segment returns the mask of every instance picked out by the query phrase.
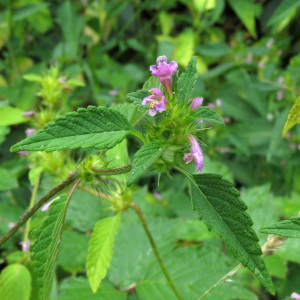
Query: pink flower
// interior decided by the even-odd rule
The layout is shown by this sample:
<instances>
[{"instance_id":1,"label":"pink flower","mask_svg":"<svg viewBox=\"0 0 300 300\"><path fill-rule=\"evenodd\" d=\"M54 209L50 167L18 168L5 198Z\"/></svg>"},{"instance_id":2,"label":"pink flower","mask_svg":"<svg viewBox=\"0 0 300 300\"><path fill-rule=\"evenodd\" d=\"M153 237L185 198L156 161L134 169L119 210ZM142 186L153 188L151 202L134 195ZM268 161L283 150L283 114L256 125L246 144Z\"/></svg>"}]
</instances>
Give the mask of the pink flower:
<instances>
[{"instance_id":1,"label":"pink flower","mask_svg":"<svg viewBox=\"0 0 300 300\"><path fill-rule=\"evenodd\" d=\"M161 200L162 198L163 197L159 194L161 193L155 192L153 194L156 199Z\"/></svg>"},{"instance_id":2,"label":"pink flower","mask_svg":"<svg viewBox=\"0 0 300 300\"><path fill-rule=\"evenodd\" d=\"M259 61L258 63L258 67L261 68L265 67L264 66L264 62L263 61Z\"/></svg>"},{"instance_id":3,"label":"pink flower","mask_svg":"<svg viewBox=\"0 0 300 300\"><path fill-rule=\"evenodd\" d=\"M118 92L117 90L110 90L108 93L110 94L108 95L115 96L119 93Z\"/></svg>"},{"instance_id":4,"label":"pink flower","mask_svg":"<svg viewBox=\"0 0 300 300\"><path fill-rule=\"evenodd\" d=\"M22 114L24 117L28 117L33 115L34 113L34 111L26 111L28 112L23 112Z\"/></svg>"},{"instance_id":5,"label":"pink flower","mask_svg":"<svg viewBox=\"0 0 300 300\"><path fill-rule=\"evenodd\" d=\"M27 241L22 241L18 244L22 245L22 251L25 252L29 251L30 245L31 243L29 239L25 240Z\"/></svg>"},{"instance_id":6,"label":"pink flower","mask_svg":"<svg viewBox=\"0 0 300 300\"><path fill-rule=\"evenodd\" d=\"M214 107L216 106L212 103L209 103L206 105L212 109L216 108Z\"/></svg>"},{"instance_id":7,"label":"pink flower","mask_svg":"<svg viewBox=\"0 0 300 300\"><path fill-rule=\"evenodd\" d=\"M149 96L144 98L142 102L142 106L143 105L149 104L149 115L151 116L155 116L157 112L161 112L160 113L166 110L166 107L167 101L165 97L161 91L157 88L154 88L149 91L153 94Z\"/></svg>"},{"instance_id":8,"label":"pink flower","mask_svg":"<svg viewBox=\"0 0 300 300\"><path fill-rule=\"evenodd\" d=\"M201 98L194 98L189 100L190 103L191 101L190 108L193 111L201 105L202 105L203 99L203 97L199 97Z\"/></svg>"},{"instance_id":9,"label":"pink flower","mask_svg":"<svg viewBox=\"0 0 300 300\"><path fill-rule=\"evenodd\" d=\"M274 40L272 37L267 43L267 45L266 43L267 48L271 49L274 42Z\"/></svg>"},{"instance_id":10,"label":"pink flower","mask_svg":"<svg viewBox=\"0 0 300 300\"><path fill-rule=\"evenodd\" d=\"M169 65L168 63L167 65L167 57L165 56L159 56L156 61L157 65L151 65L150 68L151 74L160 78L160 81L168 94L172 94L172 77L171 75L175 73L178 67L178 65L176 61L170 61Z\"/></svg>"},{"instance_id":11,"label":"pink flower","mask_svg":"<svg viewBox=\"0 0 300 300\"><path fill-rule=\"evenodd\" d=\"M61 78L60 76L59 83L64 84L65 84L65 83L67 79L67 77L66 76L62 76Z\"/></svg>"},{"instance_id":12,"label":"pink flower","mask_svg":"<svg viewBox=\"0 0 300 300\"><path fill-rule=\"evenodd\" d=\"M29 155L29 152L27 151L18 151L20 152L16 152L18 153L20 157Z\"/></svg>"},{"instance_id":13,"label":"pink flower","mask_svg":"<svg viewBox=\"0 0 300 300\"><path fill-rule=\"evenodd\" d=\"M252 53L248 53L247 57L246 57L245 61L247 64L251 64L251 63L253 59L253 54Z\"/></svg>"},{"instance_id":14,"label":"pink flower","mask_svg":"<svg viewBox=\"0 0 300 300\"><path fill-rule=\"evenodd\" d=\"M279 101L283 99L284 95L282 91L278 90L277 93L277 100Z\"/></svg>"},{"instance_id":15,"label":"pink flower","mask_svg":"<svg viewBox=\"0 0 300 300\"><path fill-rule=\"evenodd\" d=\"M217 100L216 98L216 105L219 107L221 107L222 104L222 100L218 98Z\"/></svg>"},{"instance_id":16,"label":"pink flower","mask_svg":"<svg viewBox=\"0 0 300 300\"><path fill-rule=\"evenodd\" d=\"M25 130L26 137L28 137L35 133L36 131L36 130L32 128L29 128Z\"/></svg>"},{"instance_id":17,"label":"pink flower","mask_svg":"<svg viewBox=\"0 0 300 300\"><path fill-rule=\"evenodd\" d=\"M300 300L300 295L296 293L292 293L291 298L298 300Z\"/></svg>"},{"instance_id":18,"label":"pink flower","mask_svg":"<svg viewBox=\"0 0 300 300\"><path fill-rule=\"evenodd\" d=\"M58 197L57 197L52 200L48 202L44 205L42 206L41 211L43 211L43 212L48 210L50 205L53 204L51 203L58 199L60 198Z\"/></svg>"},{"instance_id":19,"label":"pink flower","mask_svg":"<svg viewBox=\"0 0 300 300\"><path fill-rule=\"evenodd\" d=\"M193 161L195 162L197 171L200 172L202 171L204 163L204 160L202 150L196 138L192 135L186 135L187 138L188 136L190 143L191 151L189 154L185 154L184 157L185 162L186 160L186 164L187 164Z\"/></svg>"}]
</instances>

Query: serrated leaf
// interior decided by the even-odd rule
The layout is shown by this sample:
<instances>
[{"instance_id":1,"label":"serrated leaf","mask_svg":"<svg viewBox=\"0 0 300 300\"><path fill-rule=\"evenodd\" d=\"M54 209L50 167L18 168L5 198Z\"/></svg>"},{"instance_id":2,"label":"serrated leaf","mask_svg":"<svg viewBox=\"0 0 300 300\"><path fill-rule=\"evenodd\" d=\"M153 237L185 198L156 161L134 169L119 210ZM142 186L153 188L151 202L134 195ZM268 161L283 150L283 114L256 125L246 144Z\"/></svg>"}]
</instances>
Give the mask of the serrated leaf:
<instances>
[{"instance_id":1,"label":"serrated leaf","mask_svg":"<svg viewBox=\"0 0 300 300\"><path fill-rule=\"evenodd\" d=\"M191 97L197 78L197 71L196 67L197 63L197 57L195 56L191 58L185 71L180 77L178 81L178 101L180 102L184 102L188 101Z\"/></svg>"},{"instance_id":2,"label":"serrated leaf","mask_svg":"<svg viewBox=\"0 0 300 300\"><path fill-rule=\"evenodd\" d=\"M143 174L148 171L148 170L161 155L166 146L162 145L158 142L152 142L142 146L142 147L135 155L133 161L132 169L131 170L127 181L127 185L130 186Z\"/></svg>"},{"instance_id":3,"label":"serrated leaf","mask_svg":"<svg viewBox=\"0 0 300 300\"><path fill-rule=\"evenodd\" d=\"M139 108L132 104L128 103L124 103L124 104L115 105L110 107L110 109L115 110L119 112L124 115L132 126L134 126L145 116L146 112L146 110L140 110Z\"/></svg>"},{"instance_id":4,"label":"serrated leaf","mask_svg":"<svg viewBox=\"0 0 300 300\"><path fill-rule=\"evenodd\" d=\"M0 126L5 126L22 123L28 121L28 119L27 119L22 115L23 111L17 108L11 107L0 107Z\"/></svg>"},{"instance_id":5,"label":"serrated leaf","mask_svg":"<svg viewBox=\"0 0 300 300\"><path fill-rule=\"evenodd\" d=\"M284 137L291 128L297 124L300 124L300 98L299 96L296 100L289 113L288 118L284 126L283 132L282 136Z\"/></svg>"},{"instance_id":6,"label":"serrated leaf","mask_svg":"<svg viewBox=\"0 0 300 300\"><path fill-rule=\"evenodd\" d=\"M143 86L142 90L149 91L150 89L157 88L161 90L162 92L163 90L163 86L160 81L160 78L156 76L151 76L145 83Z\"/></svg>"},{"instance_id":7,"label":"serrated leaf","mask_svg":"<svg viewBox=\"0 0 300 300\"><path fill-rule=\"evenodd\" d=\"M1 273L0 278L0 300L29 300L31 293L31 275L28 269L24 266L20 264L13 264L4 268Z\"/></svg>"},{"instance_id":8,"label":"serrated leaf","mask_svg":"<svg viewBox=\"0 0 300 300\"><path fill-rule=\"evenodd\" d=\"M121 217L121 213L119 213L113 217L106 218L98 222L95 227L92 234L89 244L87 260L87 275L89 279L90 285L94 293L96 293L100 285L102 280L106 275L112 259L113 249L115 238L119 228Z\"/></svg>"},{"instance_id":9,"label":"serrated leaf","mask_svg":"<svg viewBox=\"0 0 300 300\"><path fill-rule=\"evenodd\" d=\"M40 288L39 293L41 299L46 300L50 298L55 270L59 249L63 227L66 211L69 203L67 195L62 195L49 206L49 215L40 228L32 232L31 238L35 238L36 242L30 247L33 271L35 274L37 282Z\"/></svg>"},{"instance_id":10,"label":"serrated leaf","mask_svg":"<svg viewBox=\"0 0 300 300\"><path fill-rule=\"evenodd\" d=\"M127 97L129 100L133 102L133 104L144 110L146 110L148 109L148 105L142 105L142 102L144 98L149 96L152 94L148 91L144 90L138 90L138 91L131 93L128 94Z\"/></svg>"},{"instance_id":11,"label":"serrated leaf","mask_svg":"<svg viewBox=\"0 0 300 300\"><path fill-rule=\"evenodd\" d=\"M280 236L292 238L300 238L300 217L294 217L289 220L285 220L280 222L278 222L272 225L264 227L260 229L259 228L259 232L267 234L274 234Z\"/></svg>"},{"instance_id":12,"label":"serrated leaf","mask_svg":"<svg viewBox=\"0 0 300 300\"><path fill-rule=\"evenodd\" d=\"M81 108L74 112L68 113L66 116L57 118L54 122L47 123L44 128L31 136L11 147L11 151L42 151L51 152L57 150L93 147L97 149L111 148L123 140L130 131L132 127L126 118L120 113L115 110L101 106L99 107L90 106L86 109Z\"/></svg>"},{"instance_id":13,"label":"serrated leaf","mask_svg":"<svg viewBox=\"0 0 300 300\"><path fill-rule=\"evenodd\" d=\"M199 106L196 110L191 113L188 118L191 120L201 120L212 123L221 125L225 125L225 124L222 118L212 109L206 106Z\"/></svg>"},{"instance_id":14,"label":"serrated leaf","mask_svg":"<svg viewBox=\"0 0 300 300\"><path fill-rule=\"evenodd\" d=\"M229 181L222 179L222 176L214 174L203 174L199 175L194 175L195 182L191 181L191 191L193 208L209 229L214 231L227 243L235 257L257 277L270 293L274 293L274 288L269 274L261 257L262 252L258 242L257 236L251 227L253 223L250 217L246 212L247 206L239 198L239 193Z\"/></svg>"},{"instance_id":15,"label":"serrated leaf","mask_svg":"<svg viewBox=\"0 0 300 300\"><path fill-rule=\"evenodd\" d=\"M240 1L232 0L228 0L230 5L242 22L248 30L253 37L255 38L257 37L255 23L255 11L256 11L254 2L247 0L238 0Z\"/></svg>"}]
</instances>

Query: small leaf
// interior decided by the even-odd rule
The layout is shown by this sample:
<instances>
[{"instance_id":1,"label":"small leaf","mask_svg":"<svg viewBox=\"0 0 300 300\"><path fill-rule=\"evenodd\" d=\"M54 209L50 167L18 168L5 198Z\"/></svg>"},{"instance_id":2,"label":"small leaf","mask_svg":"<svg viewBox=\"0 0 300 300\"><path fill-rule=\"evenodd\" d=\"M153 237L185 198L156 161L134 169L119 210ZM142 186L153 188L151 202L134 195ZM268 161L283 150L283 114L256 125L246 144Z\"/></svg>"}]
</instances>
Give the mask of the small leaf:
<instances>
[{"instance_id":1,"label":"small leaf","mask_svg":"<svg viewBox=\"0 0 300 300\"><path fill-rule=\"evenodd\" d=\"M300 97L298 97L295 102L289 113L288 118L284 126L283 132L283 136L282 134L283 138L291 128L297 124L300 124Z\"/></svg>"},{"instance_id":2,"label":"small leaf","mask_svg":"<svg viewBox=\"0 0 300 300\"><path fill-rule=\"evenodd\" d=\"M47 123L44 128L31 136L13 146L10 151L44 151L51 152L57 150L93 147L97 149L111 148L123 140L132 128L125 116L115 110L101 106L99 107L90 106L86 109L78 109L77 112L73 112L66 114L66 116L57 118L54 122Z\"/></svg>"},{"instance_id":3,"label":"small leaf","mask_svg":"<svg viewBox=\"0 0 300 300\"><path fill-rule=\"evenodd\" d=\"M28 121L28 119L27 119L22 115L23 111L17 108L11 107L0 107L0 126L5 126L22 123Z\"/></svg>"},{"instance_id":4,"label":"small leaf","mask_svg":"<svg viewBox=\"0 0 300 300\"><path fill-rule=\"evenodd\" d=\"M69 202L67 201L68 195L62 195L49 206L49 215L40 228L32 232L31 238L35 238L36 240L34 244L30 248L33 271L35 274L37 282L40 288L39 290L40 298L44 300L49 300L52 288L53 281L62 233L66 212Z\"/></svg>"},{"instance_id":5,"label":"small leaf","mask_svg":"<svg viewBox=\"0 0 300 300\"><path fill-rule=\"evenodd\" d=\"M194 88L197 78L197 71L196 67L197 61L197 57L195 56L190 60L186 69L185 73L181 74L181 75L178 81L178 101L180 102L184 102L188 101L191 97L192 92Z\"/></svg>"},{"instance_id":6,"label":"small leaf","mask_svg":"<svg viewBox=\"0 0 300 300\"><path fill-rule=\"evenodd\" d=\"M216 124L222 125L226 125L225 124L222 118L212 109L206 106L201 106L191 113L191 114L188 118L192 120L201 120Z\"/></svg>"},{"instance_id":7,"label":"small leaf","mask_svg":"<svg viewBox=\"0 0 300 300\"><path fill-rule=\"evenodd\" d=\"M259 232L267 234L274 234L280 236L292 238L300 238L300 217L294 217L289 220L285 220L274 224L269 226L264 227L260 229L259 228Z\"/></svg>"},{"instance_id":8,"label":"small leaf","mask_svg":"<svg viewBox=\"0 0 300 300\"><path fill-rule=\"evenodd\" d=\"M127 96L129 100L133 102L134 105L138 106L138 107L143 109L146 110L148 109L148 105L142 105L142 102L144 98L149 96L152 94L148 91L144 90L138 90L137 92L129 93Z\"/></svg>"},{"instance_id":9,"label":"small leaf","mask_svg":"<svg viewBox=\"0 0 300 300\"><path fill-rule=\"evenodd\" d=\"M104 219L100 221L96 224L91 237L89 244L87 262L87 275L89 279L90 285L94 293L96 293L100 285L102 280L106 275L111 262L112 257L113 253L113 249L115 238L119 228L121 217L121 213L118 213L116 216Z\"/></svg>"},{"instance_id":10,"label":"small leaf","mask_svg":"<svg viewBox=\"0 0 300 300\"><path fill-rule=\"evenodd\" d=\"M269 274L261 257L262 252L258 242L258 238L251 227L253 223L250 217L246 212L247 206L239 198L239 193L229 181L222 179L222 176L214 174L203 174L199 175L194 175L194 181L191 182L191 192L193 208L209 229L214 231L227 243L235 257L257 277L270 293L274 293L274 288Z\"/></svg>"},{"instance_id":11,"label":"small leaf","mask_svg":"<svg viewBox=\"0 0 300 300\"><path fill-rule=\"evenodd\" d=\"M43 78L41 76L34 74L27 74L23 76L24 79L28 81L39 82L40 84L43 80Z\"/></svg>"},{"instance_id":12,"label":"small leaf","mask_svg":"<svg viewBox=\"0 0 300 300\"><path fill-rule=\"evenodd\" d=\"M0 278L0 300L29 300L31 293L31 275L28 269L24 266L20 264L13 264L4 268L1 273Z\"/></svg>"},{"instance_id":13,"label":"small leaf","mask_svg":"<svg viewBox=\"0 0 300 300\"><path fill-rule=\"evenodd\" d=\"M161 155L166 146L161 144L157 142L152 142L142 146L142 147L135 155L133 161L133 165L131 170L127 181L127 185L130 186L143 174L148 171L148 170Z\"/></svg>"},{"instance_id":14,"label":"small leaf","mask_svg":"<svg viewBox=\"0 0 300 300\"><path fill-rule=\"evenodd\" d=\"M124 103L124 104L115 105L110 107L110 109L115 110L119 112L124 115L132 126L134 126L145 116L146 112L145 110L141 110L136 106L132 104L128 103Z\"/></svg>"},{"instance_id":15,"label":"small leaf","mask_svg":"<svg viewBox=\"0 0 300 300\"><path fill-rule=\"evenodd\" d=\"M163 91L163 87L160 81L159 77L155 76L151 76L145 83L143 86L142 90L149 91L150 89L157 88L161 90L162 91Z\"/></svg>"}]
</instances>

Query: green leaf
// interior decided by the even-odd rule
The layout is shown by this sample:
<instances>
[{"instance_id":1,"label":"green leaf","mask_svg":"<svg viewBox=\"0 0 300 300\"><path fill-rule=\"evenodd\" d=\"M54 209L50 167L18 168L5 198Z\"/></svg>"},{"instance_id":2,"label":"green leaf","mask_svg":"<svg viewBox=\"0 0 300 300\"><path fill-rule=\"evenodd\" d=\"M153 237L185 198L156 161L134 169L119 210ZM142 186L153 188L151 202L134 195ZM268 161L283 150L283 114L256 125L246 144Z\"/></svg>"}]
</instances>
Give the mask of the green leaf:
<instances>
[{"instance_id":1,"label":"green leaf","mask_svg":"<svg viewBox=\"0 0 300 300\"><path fill-rule=\"evenodd\" d=\"M257 37L255 23L255 11L256 13L255 3L249 0L238 0L240 1L232 0L228 0L230 5L245 26L249 31L251 35L255 38Z\"/></svg>"},{"instance_id":2,"label":"green leaf","mask_svg":"<svg viewBox=\"0 0 300 300\"><path fill-rule=\"evenodd\" d=\"M210 108L206 106L199 106L196 110L191 113L188 118L192 120L201 120L216 124L222 125L226 125L225 124L223 120L215 111L215 110Z\"/></svg>"},{"instance_id":3,"label":"green leaf","mask_svg":"<svg viewBox=\"0 0 300 300\"><path fill-rule=\"evenodd\" d=\"M205 56L212 57L220 57L220 56L228 54L230 51L231 53L231 49L227 44L223 43L207 43L209 44L202 45L196 48L197 51L201 54Z\"/></svg>"},{"instance_id":4,"label":"green leaf","mask_svg":"<svg viewBox=\"0 0 300 300\"><path fill-rule=\"evenodd\" d=\"M232 70L233 69L238 67L235 63L231 62L230 62L218 66L212 69L207 72L200 75L200 78L204 80L211 79L221 75L227 72Z\"/></svg>"},{"instance_id":5,"label":"green leaf","mask_svg":"<svg viewBox=\"0 0 300 300\"><path fill-rule=\"evenodd\" d=\"M197 71L196 67L197 63L197 57L195 56L190 59L190 60L186 69L184 73L182 73L178 81L178 101L180 102L184 102L188 101L191 97L197 78Z\"/></svg>"},{"instance_id":6,"label":"green leaf","mask_svg":"<svg viewBox=\"0 0 300 300\"><path fill-rule=\"evenodd\" d=\"M110 109L115 110L119 112L124 115L132 126L134 126L145 116L146 112L145 110L141 110L136 106L132 104L128 103L124 103L124 104L115 105L110 107Z\"/></svg>"},{"instance_id":7,"label":"green leaf","mask_svg":"<svg viewBox=\"0 0 300 300\"><path fill-rule=\"evenodd\" d=\"M23 111L17 108L11 107L0 107L0 126L5 126L22 123L28 121L28 119L27 119L22 115Z\"/></svg>"},{"instance_id":8,"label":"green leaf","mask_svg":"<svg viewBox=\"0 0 300 300\"><path fill-rule=\"evenodd\" d=\"M62 233L65 216L69 202L67 201L68 195L62 195L49 206L49 215L40 228L32 232L31 239L35 238L36 240L34 244L30 247L32 264L33 270L35 274L37 282L40 288L39 293L41 299L46 300L50 298L55 270L59 249Z\"/></svg>"},{"instance_id":9,"label":"green leaf","mask_svg":"<svg viewBox=\"0 0 300 300\"><path fill-rule=\"evenodd\" d=\"M18 187L18 183L15 177L7 170L3 168L0 168L0 191L7 191Z\"/></svg>"},{"instance_id":10,"label":"green leaf","mask_svg":"<svg viewBox=\"0 0 300 300\"><path fill-rule=\"evenodd\" d=\"M300 5L300 0L283 0L277 8L272 16L268 22L267 26L269 26L280 23L293 11L295 11Z\"/></svg>"},{"instance_id":11,"label":"green leaf","mask_svg":"<svg viewBox=\"0 0 300 300\"><path fill-rule=\"evenodd\" d=\"M102 220L97 223L93 231L89 244L87 260L87 275L89 279L90 285L94 293L96 293L100 285L102 280L106 275L111 262L113 252L113 248L116 235L118 231L121 219L121 212L116 215Z\"/></svg>"},{"instance_id":12,"label":"green leaf","mask_svg":"<svg viewBox=\"0 0 300 300\"><path fill-rule=\"evenodd\" d=\"M297 124L300 124L300 95L296 100L294 104L289 113L288 118L284 126L283 132L282 136L284 137L291 128Z\"/></svg>"},{"instance_id":13,"label":"green leaf","mask_svg":"<svg viewBox=\"0 0 300 300\"><path fill-rule=\"evenodd\" d=\"M213 230L227 243L235 257L259 279L269 292L274 293L274 288L270 276L267 271L264 263L261 257L262 252L258 243L258 239L254 231L251 227L253 223L249 215L245 212L247 207L239 198L239 193L229 181L222 179L222 176L214 174L204 174L200 175L194 175L194 181L191 182L191 192L193 208L198 214L200 218L204 221L209 230Z\"/></svg>"},{"instance_id":14,"label":"green leaf","mask_svg":"<svg viewBox=\"0 0 300 300\"><path fill-rule=\"evenodd\" d=\"M143 109L146 110L149 108L148 105L142 105L142 102L144 98L149 96L152 94L148 91L144 90L138 90L137 92L129 93L127 96L128 99L133 102L134 105L138 106L138 107Z\"/></svg>"},{"instance_id":15,"label":"green leaf","mask_svg":"<svg viewBox=\"0 0 300 300\"><path fill-rule=\"evenodd\" d=\"M41 3L39 4L32 4L23 6L14 11L13 16L13 21L19 21L29 17L30 16L50 5L47 3Z\"/></svg>"},{"instance_id":16,"label":"green leaf","mask_svg":"<svg viewBox=\"0 0 300 300\"><path fill-rule=\"evenodd\" d=\"M272 225L264 227L258 230L262 233L269 234L274 234L280 236L292 238L300 238L300 217L294 217L289 220L285 220L280 222L278 222Z\"/></svg>"},{"instance_id":17,"label":"green leaf","mask_svg":"<svg viewBox=\"0 0 300 300\"><path fill-rule=\"evenodd\" d=\"M131 170L127 181L127 185L130 186L143 174L148 171L148 170L161 155L166 146L162 145L158 142L150 142L150 143L143 145L141 149L135 154L133 161L133 165Z\"/></svg>"},{"instance_id":18,"label":"green leaf","mask_svg":"<svg viewBox=\"0 0 300 300\"><path fill-rule=\"evenodd\" d=\"M24 79L28 81L39 82L40 84L43 80L43 78L41 76L34 74L27 74L23 76Z\"/></svg>"},{"instance_id":19,"label":"green leaf","mask_svg":"<svg viewBox=\"0 0 300 300\"><path fill-rule=\"evenodd\" d=\"M13 264L4 268L1 273L0 278L0 300L29 300L31 293L31 275L28 269L24 266L20 264Z\"/></svg>"},{"instance_id":20,"label":"green leaf","mask_svg":"<svg viewBox=\"0 0 300 300\"><path fill-rule=\"evenodd\" d=\"M157 88L161 90L163 93L163 87L160 81L160 78L156 76L151 76L145 83L143 86L142 90L149 91L150 89Z\"/></svg>"},{"instance_id":21,"label":"green leaf","mask_svg":"<svg viewBox=\"0 0 300 300\"><path fill-rule=\"evenodd\" d=\"M47 123L44 128L26 139L18 143L11 148L11 151L19 151L23 150L28 151L43 151L51 152L57 150L69 149L94 147L97 149L111 148L123 140L132 128L127 119L121 114L115 110L100 106L100 107L89 106L87 109L80 108L75 112L68 113L66 116L57 118L54 122Z\"/></svg>"},{"instance_id":22,"label":"green leaf","mask_svg":"<svg viewBox=\"0 0 300 300\"><path fill-rule=\"evenodd\" d=\"M6 126L0 126L0 146L4 141L6 136L10 131L10 127Z\"/></svg>"}]
</instances>

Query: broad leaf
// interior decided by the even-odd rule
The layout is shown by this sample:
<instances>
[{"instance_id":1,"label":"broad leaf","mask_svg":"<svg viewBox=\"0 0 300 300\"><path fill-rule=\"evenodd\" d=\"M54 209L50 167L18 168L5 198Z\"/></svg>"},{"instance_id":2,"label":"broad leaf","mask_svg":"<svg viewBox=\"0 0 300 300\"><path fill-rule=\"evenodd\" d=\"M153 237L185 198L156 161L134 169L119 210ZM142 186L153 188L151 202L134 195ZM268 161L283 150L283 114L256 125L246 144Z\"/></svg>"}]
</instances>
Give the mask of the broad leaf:
<instances>
[{"instance_id":1,"label":"broad leaf","mask_svg":"<svg viewBox=\"0 0 300 300\"><path fill-rule=\"evenodd\" d=\"M223 125L225 124L222 118L212 109L206 106L201 106L196 109L196 110L192 112L188 118L191 120L201 120L212 123L216 124Z\"/></svg>"},{"instance_id":2,"label":"broad leaf","mask_svg":"<svg viewBox=\"0 0 300 300\"><path fill-rule=\"evenodd\" d=\"M1 273L0 278L0 300L29 300L31 293L31 275L28 269L24 266L20 264L13 264L4 268Z\"/></svg>"},{"instance_id":3,"label":"broad leaf","mask_svg":"<svg viewBox=\"0 0 300 300\"><path fill-rule=\"evenodd\" d=\"M222 176L213 174L204 174L202 175L194 175L194 181L191 182L191 192L193 208L203 220L207 226L209 230L214 230L227 243L235 257L259 279L269 292L274 293L274 288L270 276L261 257L262 252L258 243L258 239L254 231L251 227L253 223L250 217L246 212L247 206L239 198L239 192L235 189L231 183L226 180L222 179Z\"/></svg>"},{"instance_id":4,"label":"broad leaf","mask_svg":"<svg viewBox=\"0 0 300 300\"><path fill-rule=\"evenodd\" d=\"M67 208L69 203L67 200L67 195L62 195L49 206L49 215L40 228L34 231L31 236L31 239L35 238L36 240L30 249L31 253L32 266L36 277L36 280L40 288L39 293L41 299L46 300L50 298L58 253L61 239L64 221Z\"/></svg>"},{"instance_id":5,"label":"broad leaf","mask_svg":"<svg viewBox=\"0 0 300 300\"><path fill-rule=\"evenodd\" d=\"M142 146L142 147L135 155L133 161L133 165L128 178L127 183L128 186L132 185L141 175L148 171L148 170L161 155L166 146L161 144L157 142L152 142Z\"/></svg>"},{"instance_id":6,"label":"broad leaf","mask_svg":"<svg viewBox=\"0 0 300 300\"><path fill-rule=\"evenodd\" d=\"M23 111L17 108L11 107L0 107L0 126L6 126L10 125L17 124L28 121L28 119L27 119L22 115Z\"/></svg>"},{"instance_id":7,"label":"broad leaf","mask_svg":"<svg viewBox=\"0 0 300 300\"><path fill-rule=\"evenodd\" d=\"M145 110L141 110L136 106L132 104L128 103L123 103L125 104L121 104L112 106L111 107L110 109L115 110L119 112L124 115L132 126L134 126L145 116L146 112Z\"/></svg>"},{"instance_id":8,"label":"broad leaf","mask_svg":"<svg viewBox=\"0 0 300 300\"><path fill-rule=\"evenodd\" d=\"M89 279L90 285L94 293L96 293L100 285L102 280L106 275L112 259L113 249L115 238L119 228L121 217L121 213L118 213L116 216L103 219L97 223L93 231L89 244L87 262L87 275Z\"/></svg>"},{"instance_id":9,"label":"broad leaf","mask_svg":"<svg viewBox=\"0 0 300 300\"><path fill-rule=\"evenodd\" d=\"M149 96L152 94L148 91L144 90L138 90L138 91L131 93L128 94L127 97L130 101L132 101L134 105L138 106L140 108L145 110L148 109L148 105L142 105L142 102L144 98Z\"/></svg>"},{"instance_id":10,"label":"broad leaf","mask_svg":"<svg viewBox=\"0 0 300 300\"><path fill-rule=\"evenodd\" d=\"M151 76L145 83L143 86L142 90L149 91L150 89L157 88L161 90L163 92L164 90L162 85L160 81L160 78L156 76Z\"/></svg>"},{"instance_id":11,"label":"broad leaf","mask_svg":"<svg viewBox=\"0 0 300 300\"><path fill-rule=\"evenodd\" d=\"M49 152L57 150L69 149L94 147L97 149L111 148L123 140L132 128L127 119L120 113L115 110L101 106L99 107L90 106L86 109L78 109L77 112L73 112L66 114L66 116L57 118L54 122L47 123L44 128L26 139L18 143L11 148L11 151L45 151Z\"/></svg>"},{"instance_id":12,"label":"broad leaf","mask_svg":"<svg viewBox=\"0 0 300 300\"><path fill-rule=\"evenodd\" d=\"M180 102L184 102L188 101L191 97L193 89L195 85L197 78L197 71L196 67L197 61L197 57L195 56L191 58L185 71L185 73L181 74L181 75L178 81L178 101Z\"/></svg>"},{"instance_id":13,"label":"broad leaf","mask_svg":"<svg viewBox=\"0 0 300 300\"><path fill-rule=\"evenodd\" d=\"M300 238L300 217L294 217L289 220L285 220L274 224L269 226L264 227L258 230L262 233L270 234L274 234L280 236L292 238Z\"/></svg>"},{"instance_id":14,"label":"broad leaf","mask_svg":"<svg viewBox=\"0 0 300 300\"><path fill-rule=\"evenodd\" d=\"M298 97L294 104L289 113L288 118L284 126L283 135L284 137L290 129L297 124L300 124L300 97Z\"/></svg>"}]
</instances>

